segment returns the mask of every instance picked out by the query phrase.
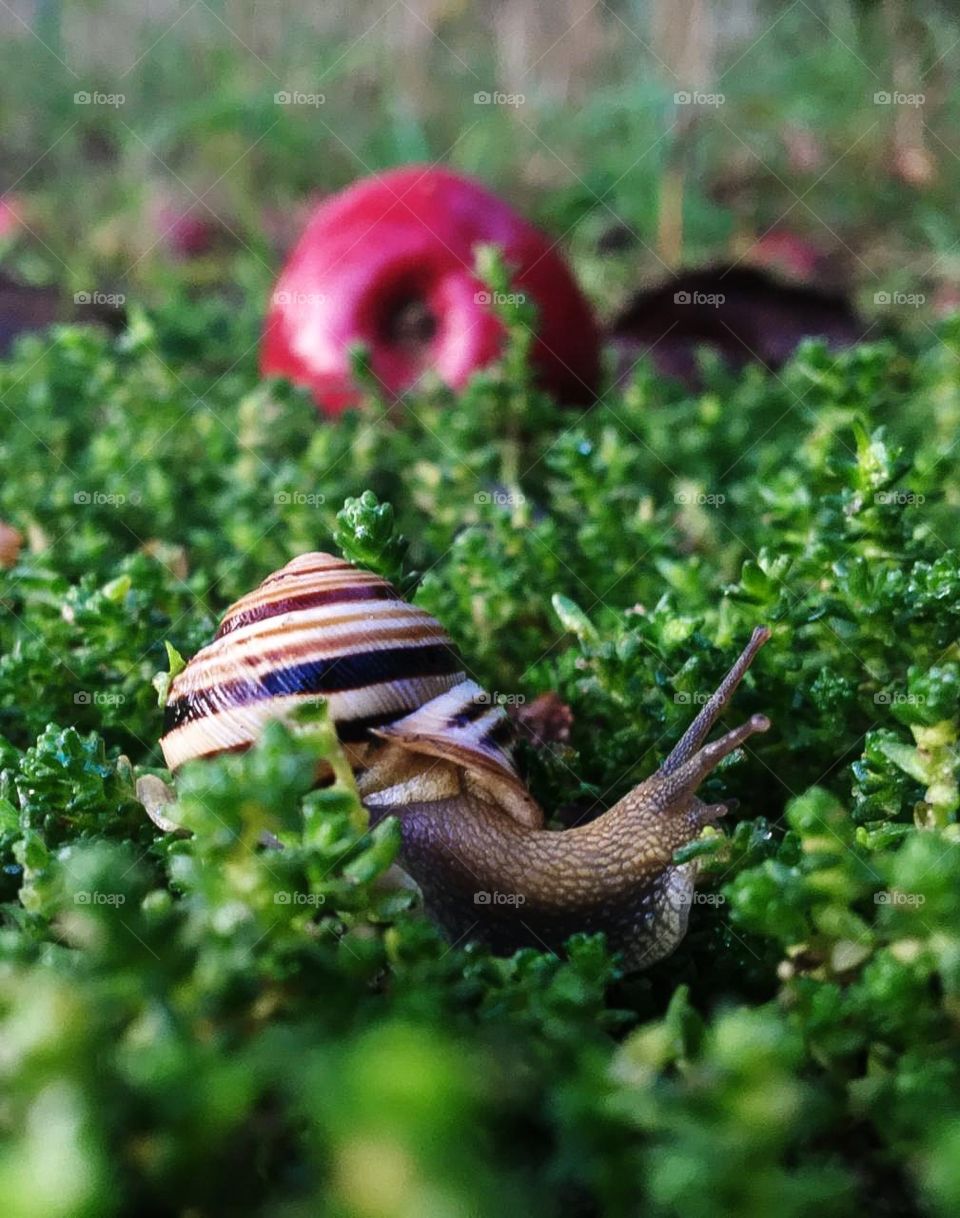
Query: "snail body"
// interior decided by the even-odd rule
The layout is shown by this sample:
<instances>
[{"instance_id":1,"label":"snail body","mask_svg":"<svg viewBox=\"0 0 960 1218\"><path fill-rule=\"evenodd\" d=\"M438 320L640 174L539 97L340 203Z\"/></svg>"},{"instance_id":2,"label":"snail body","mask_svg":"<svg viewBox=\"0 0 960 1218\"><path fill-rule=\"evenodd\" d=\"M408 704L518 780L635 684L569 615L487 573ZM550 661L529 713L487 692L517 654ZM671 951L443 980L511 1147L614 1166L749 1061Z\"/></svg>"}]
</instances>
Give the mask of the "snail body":
<instances>
[{"instance_id":1,"label":"snail body","mask_svg":"<svg viewBox=\"0 0 960 1218\"><path fill-rule=\"evenodd\" d=\"M543 811L525 788L512 758L512 724L502 708L469 679L451 639L433 617L403 601L387 581L326 554L308 554L295 559L228 610L215 637L171 682L162 748L171 770L188 760L250 747L267 721L318 695L326 699L373 825L390 814L401 820L401 864L421 888L426 911L454 941L473 938L503 952L527 945L559 951L570 933L602 930L629 968L641 968L670 953L685 934L696 876L694 864L674 864L674 851L727 811L724 804L708 805L696 797L696 788L720 760L770 723L760 714L709 744L703 742L770 632L757 628L748 645L659 770L594 821L561 831L548 829Z\"/></svg>"}]
</instances>

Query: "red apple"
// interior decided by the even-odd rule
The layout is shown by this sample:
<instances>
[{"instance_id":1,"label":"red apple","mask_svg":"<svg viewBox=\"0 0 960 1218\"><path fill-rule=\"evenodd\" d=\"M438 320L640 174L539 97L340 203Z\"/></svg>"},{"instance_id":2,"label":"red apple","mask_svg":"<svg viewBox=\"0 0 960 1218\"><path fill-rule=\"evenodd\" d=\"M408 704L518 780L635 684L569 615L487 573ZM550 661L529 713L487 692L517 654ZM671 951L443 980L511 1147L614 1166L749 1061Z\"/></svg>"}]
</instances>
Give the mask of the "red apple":
<instances>
[{"instance_id":1,"label":"red apple","mask_svg":"<svg viewBox=\"0 0 960 1218\"><path fill-rule=\"evenodd\" d=\"M283 270L272 296L261 349L262 374L280 375L310 387L322 412L333 415L356 403L357 393L351 377L348 348L360 342L370 350L372 369L389 396L410 389L427 370L433 370L449 387L460 389L474 371L496 359L502 350L504 329L474 271L476 247L487 243L499 246L512 273L512 289L536 302L539 320L532 358L541 385L564 403L585 404L595 397L599 374L599 336L592 312L552 242L484 186L444 168L411 166L362 180L319 204Z\"/></svg>"},{"instance_id":2,"label":"red apple","mask_svg":"<svg viewBox=\"0 0 960 1218\"><path fill-rule=\"evenodd\" d=\"M782 271L793 279L804 281L814 281L825 261L822 251L805 238L787 230L770 229L749 246L745 257L751 264L768 268L775 272Z\"/></svg>"},{"instance_id":3,"label":"red apple","mask_svg":"<svg viewBox=\"0 0 960 1218\"><path fill-rule=\"evenodd\" d=\"M215 219L197 203L186 208L161 197L152 200L149 206L150 229L155 235L156 242L177 259L189 260L208 254L215 246L221 230Z\"/></svg>"},{"instance_id":4,"label":"red apple","mask_svg":"<svg viewBox=\"0 0 960 1218\"><path fill-rule=\"evenodd\" d=\"M16 236L23 227L23 220L21 212L21 203L14 195L0 197L0 240Z\"/></svg>"}]
</instances>

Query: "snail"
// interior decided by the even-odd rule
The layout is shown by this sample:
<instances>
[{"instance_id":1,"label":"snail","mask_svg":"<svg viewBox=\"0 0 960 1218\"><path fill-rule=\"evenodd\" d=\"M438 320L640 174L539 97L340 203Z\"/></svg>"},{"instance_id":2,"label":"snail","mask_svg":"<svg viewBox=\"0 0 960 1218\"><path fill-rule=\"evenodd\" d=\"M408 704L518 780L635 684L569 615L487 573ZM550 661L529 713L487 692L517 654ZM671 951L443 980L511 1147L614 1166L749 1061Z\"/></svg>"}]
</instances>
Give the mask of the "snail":
<instances>
[{"instance_id":1,"label":"snail","mask_svg":"<svg viewBox=\"0 0 960 1218\"><path fill-rule=\"evenodd\" d=\"M523 784L512 756L512 725L503 708L468 677L456 648L440 624L426 612L404 601L385 579L325 553L298 556L227 610L214 639L171 681L161 748L171 771L191 760L250 747L269 718L281 717L305 699L325 698L372 824L394 814L402 825L400 862L422 891L426 911L453 941L475 939L502 953L526 945L560 951L570 933L602 930L629 968L644 967L672 952L685 933L695 882L695 864L675 864L673 853L728 810L726 804L704 804L695 789L722 759L770 723L760 713L708 744L705 740L770 631L761 626L660 768L595 820L563 830L547 829L544 813Z\"/></svg>"}]
</instances>

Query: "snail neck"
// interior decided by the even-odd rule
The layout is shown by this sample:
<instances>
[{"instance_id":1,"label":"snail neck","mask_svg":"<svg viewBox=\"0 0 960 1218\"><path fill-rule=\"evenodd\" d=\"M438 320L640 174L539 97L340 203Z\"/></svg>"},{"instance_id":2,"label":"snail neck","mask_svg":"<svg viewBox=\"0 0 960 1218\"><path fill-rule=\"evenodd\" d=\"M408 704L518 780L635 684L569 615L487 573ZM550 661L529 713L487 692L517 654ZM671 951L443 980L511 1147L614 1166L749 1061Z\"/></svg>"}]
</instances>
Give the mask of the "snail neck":
<instances>
[{"instance_id":1,"label":"snail neck","mask_svg":"<svg viewBox=\"0 0 960 1218\"><path fill-rule=\"evenodd\" d=\"M392 811L399 815L402 833L401 863L421 889L426 913L443 928L451 942L478 940L505 954L524 946L561 952L571 933L604 931L611 949L621 952L627 968L644 967L670 952L686 931L694 879L693 867L674 867L661 839L638 823L637 809L617 807L584 827L561 831L531 830L507 818L484 790L469 791L469 782L453 794L437 800L370 809L373 817Z\"/></svg>"},{"instance_id":2,"label":"snail neck","mask_svg":"<svg viewBox=\"0 0 960 1218\"><path fill-rule=\"evenodd\" d=\"M402 825L402 863L426 893L442 890L472 904L476 895L493 890L521 895L526 905L559 910L626 899L671 864L673 850L697 834L701 823L693 806L688 815L662 816L657 805L638 788L605 814L585 825L565 830L531 829L514 818L483 779L451 763L434 759L425 767L422 757L391 749L390 754L359 779L359 790L374 824L390 813L398 816ZM689 798L686 804L703 806Z\"/></svg>"}]
</instances>

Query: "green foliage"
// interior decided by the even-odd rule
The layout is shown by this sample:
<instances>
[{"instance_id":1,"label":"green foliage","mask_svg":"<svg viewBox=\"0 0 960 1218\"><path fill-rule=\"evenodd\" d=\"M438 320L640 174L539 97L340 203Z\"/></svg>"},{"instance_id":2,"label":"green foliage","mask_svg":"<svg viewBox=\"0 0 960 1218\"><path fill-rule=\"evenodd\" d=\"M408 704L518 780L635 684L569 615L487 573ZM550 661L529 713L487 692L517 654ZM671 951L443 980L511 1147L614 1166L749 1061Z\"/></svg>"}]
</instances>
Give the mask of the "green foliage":
<instances>
[{"instance_id":1,"label":"green foliage","mask_svg":"<svg viewBox=\"0 0 960 1218\"><path fill-rule=\"evenodd\" d=\"M342 510L337 513L338 527L334 534L333 540L345 558L357 565L374 571L393 583L402 596L412 596L419 582L418 573L406 571L404 565L409 543L396 529L393 507L390 503L379 504L373 492L366 490L360 497L347 499Z\"/></svg>"},{"instance_id":2,"label":"green foliage","mask_svg":"<svg viewBox=\"0 0 960 1218\"><path fill-rule=\"evenodd\" d=\"M580 1212L703 1215L956 1213L960 980L960 866L957 785L960 476L943 452L959 409L950 325L916 351L884 343L836 356L811 343L778 376L713 370L697 395L639 369L632 383L583 415L564 413L530 388L520 367L487 371L457 400L436 386L415 395L401 423L370 405L331 424L297 391L258 383L250 358L230 367L189 339L193 304L180 299L115 340L71 329L23 342L0 372L0 393L15 419L0 435L0 514L29 538L16 566L0 573L0 1065L0 1191L11 1214L38 1217L156 1212L371 1215ZM534 793L565 822L604 808L663 759L758 622L773 629L727 720L763 711L775 726L709 780L706 798L738 797L740 809L682 853L703 871L688 935L674 955L641 975L625 976L599 937L575 936L564 960L528 949L507 960L440 937L392 866L400 841L396 820L370 830L332 729L322 712L291 728L273 724L253 751L185 769L166 814L182 832L158 831L136 798L137 777L162 776L161 715L151 681L206 642L226 605L296 553L330 547L385 574L443 621L478 681L503 694L559 693L575 713L570 745L524 757ZM247 349L247 320L219 317L225 347ZM315 789L318 765L332 766L334 783Z\"/></svg>"}]
</instances>

